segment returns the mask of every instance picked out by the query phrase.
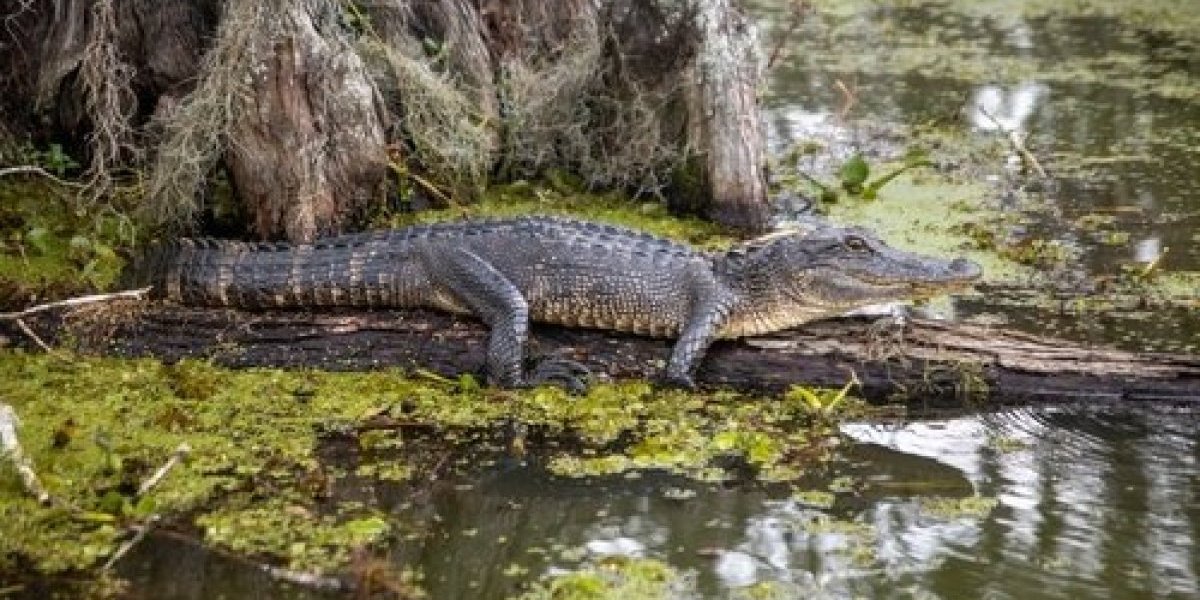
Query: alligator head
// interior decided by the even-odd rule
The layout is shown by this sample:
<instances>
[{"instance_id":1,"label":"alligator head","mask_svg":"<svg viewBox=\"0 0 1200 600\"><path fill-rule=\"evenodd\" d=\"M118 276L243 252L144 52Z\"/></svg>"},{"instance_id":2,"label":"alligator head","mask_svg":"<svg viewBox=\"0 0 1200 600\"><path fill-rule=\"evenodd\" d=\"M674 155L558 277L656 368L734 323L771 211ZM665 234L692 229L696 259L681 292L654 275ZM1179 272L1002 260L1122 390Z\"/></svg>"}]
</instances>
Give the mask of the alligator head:
<instances>
[{"instance_id":1,"label":"alligator head","mask_svg":"<svg viewBox=\"0 0 1200 600\"><path fill-rule=\"evenodd\" d=\"M792 326L820 318L838 315L863 306L933 296L966 287L983 274L980 265L962 258L948 260L904 251L890 247L867 230L823 225L800 230L787 230L767 235L736 247L718 259L718 269L724 280L741 299L740 315L734 315L736 335L750 335L756 332Z\"/></svg>"}]
</instances>

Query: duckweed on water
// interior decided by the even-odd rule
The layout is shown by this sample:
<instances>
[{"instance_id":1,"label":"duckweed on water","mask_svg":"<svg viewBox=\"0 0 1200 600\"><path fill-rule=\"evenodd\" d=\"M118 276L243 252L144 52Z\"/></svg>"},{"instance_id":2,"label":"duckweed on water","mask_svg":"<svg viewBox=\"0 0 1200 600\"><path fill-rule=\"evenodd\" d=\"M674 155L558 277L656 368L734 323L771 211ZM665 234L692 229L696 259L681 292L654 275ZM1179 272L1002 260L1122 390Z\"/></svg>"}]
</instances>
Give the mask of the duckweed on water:
<instances>
[{"instance_id":1,"label":"duckweed on water","mask_svg":"<svg viewBox=\"0 0 1200 600\"><path fill-rule=\"evenodd\" d=\"M683 596L683 590L692 585L690 578L684 576L666 564L656 560L619 557L610 557L593 566L557 576L536 584L517 600L654 600Z\"/></svg>"},{"instance_id":2,"label":"duckweed on water","mask_svg":"<svg viewBox=\"0 0 1200 600\"><path fill-rule=\"evenodd\" d=\"M946 519L957 519L961 518L980 519L986 517L998 504L998 499L976 495L963 498L929 497L921 499L920 506L923 513L936 517Z\"/></svg>"},{"instance_id":3,"label":"duckweed on water","mask_svg":"<svg viewBox=\"0 0 1200 600\"><path fill-rule=\"evenodd\" d=\"M336 373L263 369L231 370L192 360L168 366L155 361L44 355L12 351L0 353L0 401L11 404L21 419L20 439L57 505L44 508L28 497L10 464L0 468L0 572L20 556L47 573L89 568L111 555L124 528L154 513L177 521L187 514L209 542L240 554L268 557L297 570L328 572L344 565L354 547L377 545L404 526L359 506L329 500L330 481L345 474L397 481L420 471L423 454L403 433L408 426L441 432L438 442L467 453L472 431L498 431L501 423L518 422L577 452L560 451L550 462L555 472L572 475L657 467L708 479L725 477L714 459L732 456L754 467L763 478L786 479L826 454L829 448L810 441L825 439L827 422L813 430L802 405L792 401L747 398L731 393L691 394L675 391L658 392L640 381L597 386L586 395L575 399L554 388L516 392L421 378L409 378L398 372ZM362 456L346 464L323 464L320 449L327 433L352 436ZM185 441L193 449L187 461L169 474L146 498L137 498L135 489ZM404 424L398 431L361 427L383 416ZM390 457L385 464L370 458L377 453Z\"/></svg>"},{"instance_id":4,"label":"duckweed on water","mask_svg":"<svg viewBox=\"0 0 1200 600\"><path fill-rule=\"evenodd\" d=\"M1143 94L1182 99L1193 99L1197 92L1196 79L1184 68L1164 68L1172 59L1185 66L1200 27L1200 12L1184 10L1176 0L1150 0L1134 3L1111 0L1080 0L1076 2L1041 0L953 0L949 2L918 0L896 3L882 3L871 0L820 0L809 3L813 7L796 37L822 40L831 51L823 52L810 48L788 68L802 68L807 72L890 74L920 73L1005 84L1036 79L1042 82L1075 85L1086 83L1118 86ZM1054 60L1046 60L1043 53L1026 51L1015 43L1000 52L988 52L1010 29L1017 32L1007 39L1020 41L1030 22L1035 22L1051 36L1067 39L1080 35L1080 25L1097 24L1096 29L1082 31L1104 37L1105 53L1071 53L1059 51ZM1144 39L1151 33L1162 37L1157 52L1147 51ZM780 10L786 3L760 1L755 3L767 12ZM877 43L880 30L886 30L889 43ZM984 30L974 35L962 35L962 31L973 27ZM1071 47L1068 42L1055 48Z\"/></svg>"}]
</instances>

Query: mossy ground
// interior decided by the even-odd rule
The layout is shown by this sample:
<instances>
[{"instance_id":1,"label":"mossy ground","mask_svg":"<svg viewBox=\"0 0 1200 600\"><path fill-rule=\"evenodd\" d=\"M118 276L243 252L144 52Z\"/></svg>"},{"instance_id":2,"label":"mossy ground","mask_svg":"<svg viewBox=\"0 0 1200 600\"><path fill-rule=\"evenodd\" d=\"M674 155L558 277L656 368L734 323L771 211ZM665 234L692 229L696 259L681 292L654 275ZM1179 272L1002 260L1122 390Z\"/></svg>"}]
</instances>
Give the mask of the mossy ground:
<instances>
[{"instance_id":1,"label":"mossy ground","mask_svg":"<svg viewBox=\"0 0 1200 600\"><path fill-rule=\"evenodd\" d=\"M10 177L0 181L0 308L11 308L55 298L101 290L113 284L123 263L115 251L123 239L127 242L132 234L128 222L115 214L96 216L77 209L72 193L54 184L38 180L22 180Z\"/></svg>"},{"instance_id":2,"label":"mossy ground","mask_svg":"<svg viewBox=\"0 0 1200 600\"><path fill-rule=\"evenodd\" d=\"M562 175L551 174L544 182L532 183L523 181L491 187L477 203L435 210L396 213L379 219L380 225L397 227L420 223L428 223L471 218L509 217L536 214L546 214L568 216L629 227L696 245L703 248L718 248L727 246L735 239L723 232L719 226L695 217L681 217L669 215L663 203L654 201L631 202L627 195L617 192L601 193L589 192L573 184Z\"/></svg>"}]
</instances>

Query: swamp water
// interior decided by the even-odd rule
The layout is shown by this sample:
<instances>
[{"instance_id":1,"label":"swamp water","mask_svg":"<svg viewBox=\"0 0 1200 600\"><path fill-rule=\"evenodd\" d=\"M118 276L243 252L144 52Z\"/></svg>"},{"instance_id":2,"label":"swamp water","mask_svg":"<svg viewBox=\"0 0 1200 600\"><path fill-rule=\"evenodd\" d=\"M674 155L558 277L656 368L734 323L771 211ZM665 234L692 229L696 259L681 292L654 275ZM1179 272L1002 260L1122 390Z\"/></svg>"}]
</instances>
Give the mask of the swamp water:
<instances>
[{"instance_id":1,"label":"swamp water","mask_svg":"<svg viewBox=\"0 0 1200 600\"><path fill-rule=\"evenodd\" d=\"M394 544L389 560L420 574L419 584L433 599L518 597L531 580L575 570L640 569L655 597L1004 599L1009 598L1200 598L1200 406L1059 405L926 418L902 423L844 423L841 457L793 486L758 483L702 483L659 473L579 479L552 477L536 464L500 459L483 474L446 477L415 498L405 485L347 480L336 493L376 506L390 520L417 524ZM958 194L995 197L993 217L970 214L958 220L985 222L986 236L1032 254L982 293L939 308L958 317L1132 348L1199 352L1200 206L1195 190L1200 158L1200 12L1186 2L1140 2L1137 9L1102 1L1074 3L1069 11L1052 2L854 3L833 3L804 18L771 74L769 132L777 150L812 138L830 140L817 156L862 151L875 161L899 157L871 122L958 131L938 144L955 150L966 167L941 203L955 203ZM163 534L138 545L118 570L133 582L133 596L149 598L231 598L340 596L287 586L246 564ZM900 179L867 208L847 199L830 211L886 226L893 216L917 211L896 196L907 185ZM1031 134L1027 144L1052 175L1031 184L1000 130ZM760 3L770 31L788 28L787 3ZM1154 264L1154 289L1127 290L1128 275ZM813 175L830 174L814 160Z\"/></svg>"},{"instance_id":2,"label":"swamp water","mask_svg":"<svg viewBox=\"0 0 1200 600\"><path fill-rule=\"evenodd\" d=\"M441 482L416 507L401 490L376 489L373 501L399 519L409 516L430 524L417 540L396 545L394 560L420 570L430 598L515 598L528 578L592 565L621 564L614 557L652 557L674 568L668 594L642 597L695 598L1112 598L1196 598L1199 594L1200 553L1193 542L1200 534L1200 436L1195 425L1200 411L1175 408L1113 406L1015 410L901 425L847 424L842 427L854 446L822 476L806 480L812 491L769 486L700 484L663 475L575 480L554 479L535 468L501 468L482 480ZM199 549L192 543L160 538L137 549L124 572L148 598L320 597L315 593L278 586L266 575Z\"/></svg>"}]
</instances>

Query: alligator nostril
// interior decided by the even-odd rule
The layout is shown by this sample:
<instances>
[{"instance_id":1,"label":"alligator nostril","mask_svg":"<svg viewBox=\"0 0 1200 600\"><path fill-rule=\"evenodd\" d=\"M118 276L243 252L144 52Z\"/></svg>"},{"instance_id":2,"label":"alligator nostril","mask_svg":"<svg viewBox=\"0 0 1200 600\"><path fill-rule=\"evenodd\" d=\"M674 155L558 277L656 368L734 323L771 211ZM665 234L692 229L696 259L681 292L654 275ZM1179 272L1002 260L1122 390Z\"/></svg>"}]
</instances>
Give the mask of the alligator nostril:
<instances>
[{"instance_id":1,"label":"alligator nostril","mask_svg":"<svg viewBox=\"0 0 1200 600\"><path fill-rule=\"evenodd\" d=\"M964 258L958 258L951 261L950 266L951 271L960 276L966 278L979 278L982 274L982 268L976 263Z\"/></svg>"}]
</instances>

